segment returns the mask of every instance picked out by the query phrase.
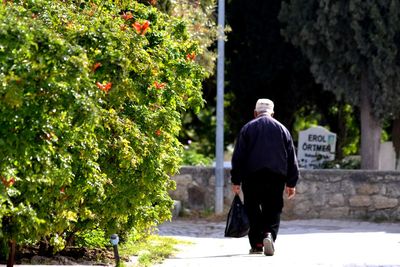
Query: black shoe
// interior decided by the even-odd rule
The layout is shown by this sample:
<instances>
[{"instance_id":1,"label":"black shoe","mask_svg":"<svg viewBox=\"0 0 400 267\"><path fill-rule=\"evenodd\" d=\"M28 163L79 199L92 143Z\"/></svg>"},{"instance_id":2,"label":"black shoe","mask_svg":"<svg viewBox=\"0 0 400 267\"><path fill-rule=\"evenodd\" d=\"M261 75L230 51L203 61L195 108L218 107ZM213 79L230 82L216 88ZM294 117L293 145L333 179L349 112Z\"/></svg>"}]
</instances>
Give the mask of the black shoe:
<instances>
[{"instance_id":1,"label":"black shoe","mask_svg":"<svg viewBox=\"0 0 400 267\"><path fill-rule=\"evenodd\" d=\"M257 247L255 248L251 248L249 252L249 254L262 254L263 252L263 248L261 247Z\"/></svg>"},{"instance_id":2,"label":"black shoe","mask_svg":"<svg viewBox=\"0 0 400 267\"><path fill-rule=\"evenodd\" d=\"M273 239L271 233L267 233L266 239L265 237L263 241L264 249L264 255L267 256L273 256L274 254L274 244Z\"/></svg>"}]
</instances>

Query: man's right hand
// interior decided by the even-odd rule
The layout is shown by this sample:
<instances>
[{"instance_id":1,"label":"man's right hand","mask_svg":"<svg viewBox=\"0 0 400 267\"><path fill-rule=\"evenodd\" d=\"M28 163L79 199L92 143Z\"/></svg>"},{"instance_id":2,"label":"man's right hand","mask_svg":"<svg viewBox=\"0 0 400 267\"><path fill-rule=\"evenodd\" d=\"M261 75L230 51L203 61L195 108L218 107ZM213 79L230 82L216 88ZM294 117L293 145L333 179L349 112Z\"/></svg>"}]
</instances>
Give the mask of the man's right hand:
<instances>
[{"instance_id":1,"label":"man's right hand","mask_svg":"<svg viewBox=\"0 0 400 267\"><path fill-rule=\"evenodd\" d=\"M239 194L241 190L241 186L239 185L232 185L232 192L235 194Z\"/></svg>"}]
</instances>

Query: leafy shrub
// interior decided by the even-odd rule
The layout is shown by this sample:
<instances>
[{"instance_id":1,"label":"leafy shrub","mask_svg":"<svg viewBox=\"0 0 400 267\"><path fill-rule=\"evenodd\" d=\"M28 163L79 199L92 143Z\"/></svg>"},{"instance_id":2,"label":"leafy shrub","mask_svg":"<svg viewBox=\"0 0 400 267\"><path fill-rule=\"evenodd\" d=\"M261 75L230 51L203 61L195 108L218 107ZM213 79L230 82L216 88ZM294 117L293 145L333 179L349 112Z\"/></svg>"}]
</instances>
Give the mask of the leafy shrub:
<instances>
[{"instance_id":1,"label":"leafy shrub","mask_svg":"<svg viewBox=\"0 0 400 267\"><path fill-rule=\"evenodd\" d=\"M110 245L110 238L106 238L105 235L104 231L97 229L94 229L90 230L85 230L82 232L76 233L75 241L75 245L82 247L91 248L105 248L105 247Z\"/></svg>"},{"instance_id":2,"label":"leafy shrub","mask_svg":"<svg viewBox=\"0 0 400 267\"><path fill-rule=\"evenodd\" d=\"M74 1L20 0L0 5L0 156L0 207L0 239L22 243L26 240L46 239L61 250L66 237L74 233L101 227L107 235L114 232L123 235L132 228L142 231L169 218L172 201L167 192L175 186L168 176L175 173L180 165L181 146L177 138L181 123L180 115L188 109L198 110L202 106L201 84L206 72L189 56L198 53L198 47L188 37L184 23L159 12L155 9L133 2L126 6L115 6L112 1L88 1L78 4Z\"/></svg>"},{"instance_id":3,"label":"leafy shrub","mask_svg":"<svg viewBox=\"0 0 400 267\"><path fill-rule=\"evenodd\" d=\"M352 155L354 156L348 156L340 160L341 159L331 161L327 161L323 163L322 168L325 169L360 169L361 167L361 157L357 155Z\"/></svg>"},{"instance_id":4,"label":"leafy shrub","mask_svg":"<svg viewBox=\"0 0 400 267\"><path fill-rule=\"evenodd\" d=\"M182 157L183 162L182 163L183 165L192 166L211 166L213 162L211 158L206 156L199 152L200 148L200 146L198 143L190 142L186 146L185 144L183 152Z\"/></svg>"}]
</instances>

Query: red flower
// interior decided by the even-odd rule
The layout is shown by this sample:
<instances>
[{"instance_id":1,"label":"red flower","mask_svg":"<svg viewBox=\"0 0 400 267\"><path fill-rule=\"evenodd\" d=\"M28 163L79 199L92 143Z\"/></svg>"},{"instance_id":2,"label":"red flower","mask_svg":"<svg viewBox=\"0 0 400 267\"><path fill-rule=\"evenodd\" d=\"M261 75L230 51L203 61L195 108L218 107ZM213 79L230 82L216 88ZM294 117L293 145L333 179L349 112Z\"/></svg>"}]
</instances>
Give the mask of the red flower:
<instances>
[{"instance_id":1,"label":"red flower","mask_svg":"<svg viewBox=\"0 0 400 267\"><path fill-rule=\"evenodd\" d=\"M136 22L132 24L132 27L136 29L135 30L139 33L141 32L142 26L140 23Z\"/></svg>"},{"instance_id":2,"label":"red flower","mask_svg":"<svg viewBox=\"0 0 400 267\"><path fill-rule=\"evenodd\" d=\"M144 35L148 29L150 25L150 23L147 19L143 24L141 24L138 22L133 23L132 26L136 31L139 34Z\"/></svg>"},{"instance_id":3,"label":"red flower","mask_svg":"<svg viewBox=\"0 0 400 267\"><path fill-rule=\"evenodd\" d=\"M96 84L99 89L107 93L108 93L108 92L111 88L112 87L112 83L110 82L109 82L105 85L101 84L103 83L97 82Z\"/></svg>"},{"instance_id":4,"label":"red flower","mask_svg":"<svg viewBox=\"0 0 400 267\"><path fill-rule=\"evenodd\" d=\"M187 60L194 61L196 57L196 55L193 51L193 53L187 54L186 57Z\"/></svg>"},{"instance_id":5,"label":"red flower","mask_svg":"<svg viewBox=\"0 0 400 267\"><path fill-rule=\"evenodd\" d=\"M8 181L3 177L1 177L1 180L4 186L8 188L9 187L14 185L15 183L15 178L13 177Z\"/></svg>"},{"instance_id":6,"label":"red flower","mask_svg":"<svg viewBox=\"0 0 400 267\"><path fill-rule=\"evenodd\" d=\"M159 129L155 131L155 134L158 136L162 135L161 134L161 130Z\"/></svg>"},{"instance_id":7,"label":"red flower","mask_svg":"<svg viewBox=\"0 0 400 267\"><path fill-rule=\"evenodd\" d=\"M65 190L63 186L60 190L60 194L64 194L65 192Z\"/></svg>"},{"instance_id":8,"label":"red flower","mask_svg":"<svg viewBox=\"0 0 400 267\"><path fill-rule=\"evenodd\" d=\"M94 72L103 65L99 62L98 62L94 64L92 68L93 73Z\"/></svg>"},{"instance_id":9,"label":"red flower","mask_svg":"<svg viewBox=\"0 0 400 267\"><path fill-rule=\"evenodd\" d=\"M155 88L158 89L162 89L167 85L164 83L158 83L156 80L154 83Z\"/></svg>"},{"instance_id":10,"label":"red flower","mask_svg":"<svg viewBox=\"0 0 400 267\"><path fill-rule=\"evenodd\" d=\"M133 16L131 12L126 12L128 13L123 13L121 16L121 18L127 21L127 20L132 19L133 19Z\"/></svg>"}]
</instances>

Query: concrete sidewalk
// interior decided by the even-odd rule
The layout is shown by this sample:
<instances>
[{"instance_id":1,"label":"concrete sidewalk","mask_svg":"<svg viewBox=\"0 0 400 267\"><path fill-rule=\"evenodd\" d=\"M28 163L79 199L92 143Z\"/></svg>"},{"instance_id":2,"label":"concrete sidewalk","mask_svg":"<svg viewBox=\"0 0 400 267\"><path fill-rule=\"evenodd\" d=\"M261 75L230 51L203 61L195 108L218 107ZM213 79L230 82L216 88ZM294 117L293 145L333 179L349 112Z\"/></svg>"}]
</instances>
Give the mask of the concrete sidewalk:
<instances>
[{"instance_id":1,"label":"concrete sidewalk","mask_svg":"<svg viewBox=\"0 0 400 267\"><path fill-rule=\"evenodd\" d=\"M186 266L201 266L211 267L218 266L241 267L246 266L250 267L257 266L334 266L392 266L400 267L400 224L376 223L330 220L283 221L277 241L275 245L276 251L274 256L268 257L261 255L248 255L249 245L247 237L237 239L223 237L225 222L190 221L176 220L160 226L160 235L169 236L192 242L192 245L182 245L179 252L172 258L157 266L173 267Z\"/></svg>"}]
</instances>

